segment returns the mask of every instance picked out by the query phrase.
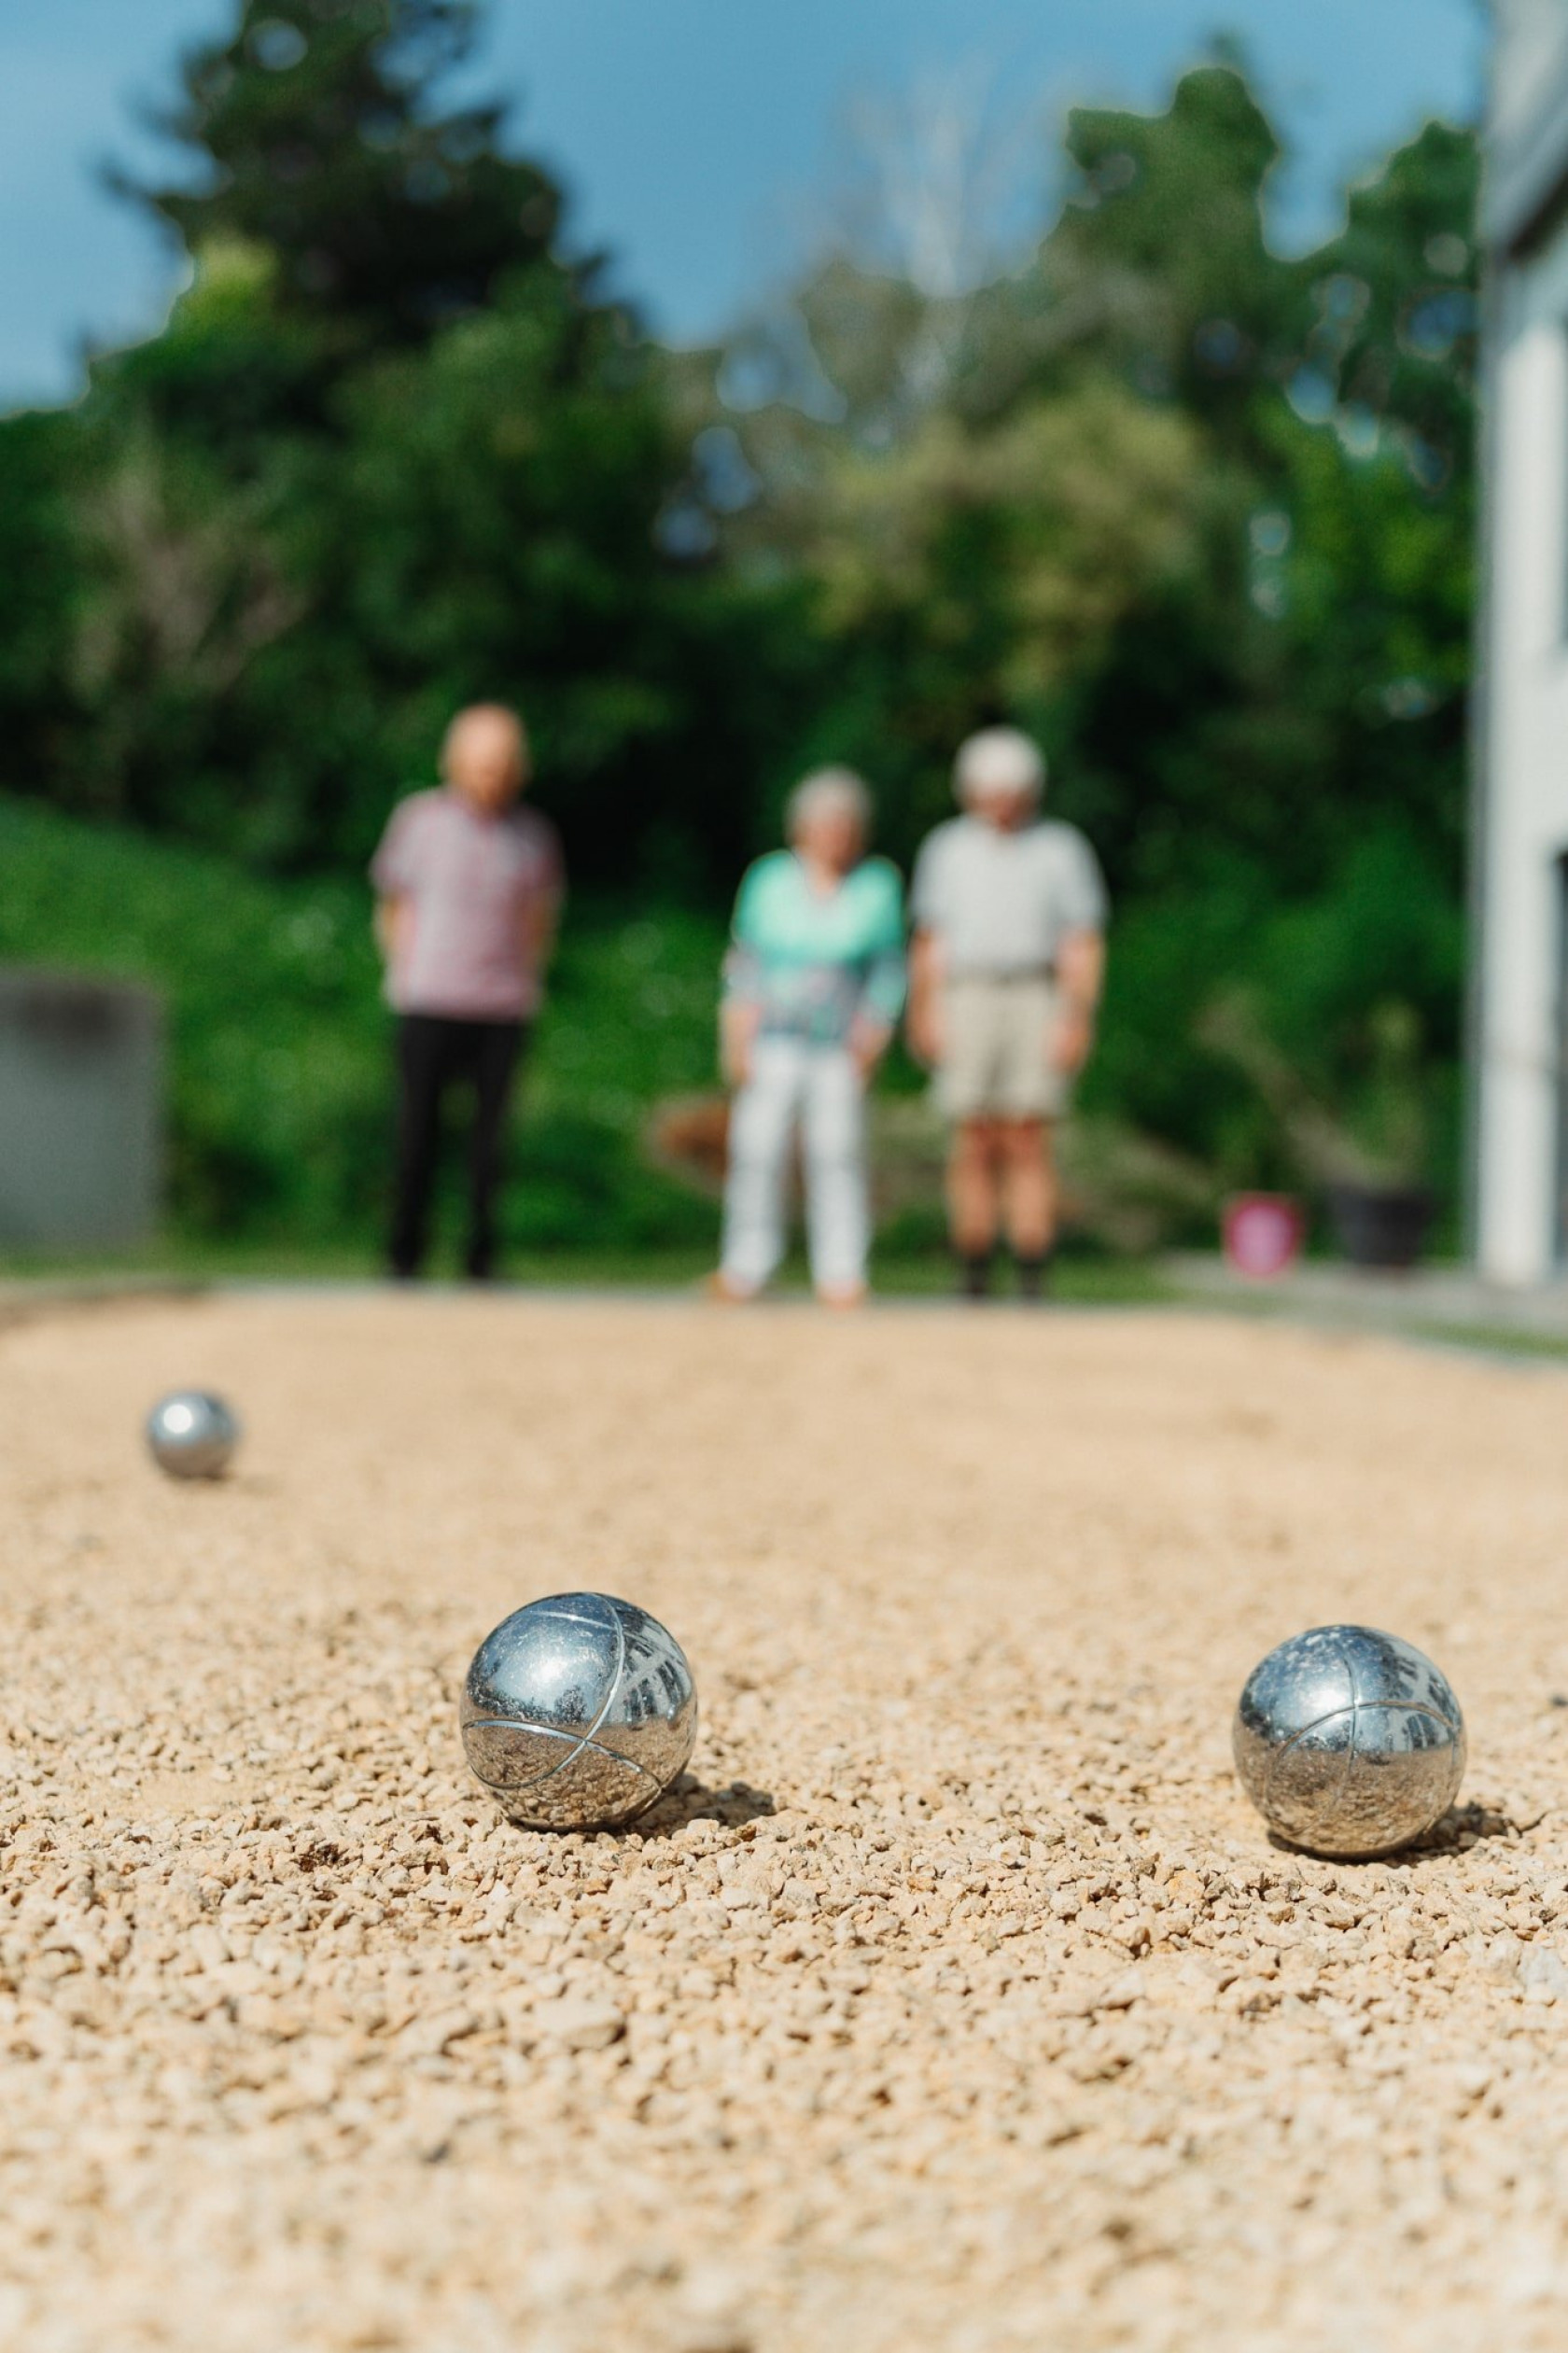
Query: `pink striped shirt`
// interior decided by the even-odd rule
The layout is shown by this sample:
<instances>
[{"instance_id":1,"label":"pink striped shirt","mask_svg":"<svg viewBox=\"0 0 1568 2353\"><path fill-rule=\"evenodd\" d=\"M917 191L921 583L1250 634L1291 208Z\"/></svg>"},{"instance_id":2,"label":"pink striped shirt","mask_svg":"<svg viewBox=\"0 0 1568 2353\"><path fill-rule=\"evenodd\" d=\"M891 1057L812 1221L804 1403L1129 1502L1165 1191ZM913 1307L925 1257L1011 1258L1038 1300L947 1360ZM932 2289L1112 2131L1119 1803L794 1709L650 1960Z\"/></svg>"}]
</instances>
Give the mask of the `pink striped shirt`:
<instances>
[{"instance_id":1,"label":"pink striped shirt","mask_svg":"<svg viewBox=\"0 0 1568 2353\"><path fill-rule=\"evenodd\" d=\"M529 917L553 915L563 895L565 875L554 830L536 811L515 805L498 816L480 813L453 791L416 791L395 808L371 866L371 877L379 895L404 900L412 913L400 952L387 971L386 996L396 1011L469 1019L528 1019L539 1009L543 988L532 941L541 927Z\"/></svg>"}]
</instances>

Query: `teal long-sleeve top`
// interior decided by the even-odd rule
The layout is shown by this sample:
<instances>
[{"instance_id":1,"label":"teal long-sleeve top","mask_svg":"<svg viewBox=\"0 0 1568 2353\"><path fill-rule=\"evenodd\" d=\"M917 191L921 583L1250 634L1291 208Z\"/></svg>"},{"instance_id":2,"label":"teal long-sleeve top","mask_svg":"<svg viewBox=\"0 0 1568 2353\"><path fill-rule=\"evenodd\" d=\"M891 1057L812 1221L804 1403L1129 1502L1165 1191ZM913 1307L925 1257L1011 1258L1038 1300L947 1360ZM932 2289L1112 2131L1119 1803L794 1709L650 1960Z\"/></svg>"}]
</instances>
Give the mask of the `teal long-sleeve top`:
<instances>
[{"instance_id":1,"label":"teal long-sleeve top","mask_svg":"<svg viewBox=\"0 0 1568 2353\"><path fill-rule=\"evenodd\" d=\"M763 1034L787 1035L827 1045L842 1044L861 1014L890 1028L898 1019L906 992L903 888L897 870L884 858L865 858L829 893L815 891L801 860L790 849L763 856L747 871L738 895L725 974L727 996L757 1006Z\"/></svg>"}]
</instances>

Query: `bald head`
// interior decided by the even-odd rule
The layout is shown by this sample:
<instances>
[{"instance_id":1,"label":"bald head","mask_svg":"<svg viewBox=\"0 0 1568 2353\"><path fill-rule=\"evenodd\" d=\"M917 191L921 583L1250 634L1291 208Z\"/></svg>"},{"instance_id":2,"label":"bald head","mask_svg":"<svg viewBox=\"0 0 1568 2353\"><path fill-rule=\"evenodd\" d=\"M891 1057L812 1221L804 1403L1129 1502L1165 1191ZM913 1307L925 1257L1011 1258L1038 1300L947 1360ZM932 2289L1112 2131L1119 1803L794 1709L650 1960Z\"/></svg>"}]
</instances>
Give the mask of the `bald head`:
<instances>
[{"instance_id":1,"label":"bald head","mask_svg":"<svg viewBox=\"0 0 1568 2353\"><path fill-rule=\"evenodd\" d=\"M482 703L459 710L449 725L441 746L441 767L444 781L469 805L483 813L497 814L508 807L524 789L529 774L529 749L522 721L514 711L498 704Z\"/></svg>"}]
</instances>

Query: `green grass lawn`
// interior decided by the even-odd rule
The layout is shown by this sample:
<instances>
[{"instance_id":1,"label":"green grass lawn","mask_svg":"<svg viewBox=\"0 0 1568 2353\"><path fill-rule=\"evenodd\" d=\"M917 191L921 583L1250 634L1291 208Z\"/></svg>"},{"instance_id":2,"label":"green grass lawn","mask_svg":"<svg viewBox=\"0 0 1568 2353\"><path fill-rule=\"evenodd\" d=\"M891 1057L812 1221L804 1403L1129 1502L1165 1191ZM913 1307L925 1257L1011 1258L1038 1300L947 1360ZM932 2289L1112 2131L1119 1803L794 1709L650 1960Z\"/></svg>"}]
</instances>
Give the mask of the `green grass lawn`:
<instances>
[{"instance_id":1,"label":"green grass lawn","mask_svg":"<svg viewBox=\"0 0 1568 2353\"><path fill-rule=\"evenodd\" d=\"M134 1251L66 1254L0 1251L0 1282L180 1283L358 1282L379 1278L382 1265L374 1245L328 1242L314 1246L170 1237ZM707 1244L679 1249L599 1251L589 1248L509 1252L504 1270L508 1282L534 1287L679 1290L697 1287L713 1268L717 1224ZM1177 1287L1151 1263L1069 1253L1056 1269L1052 1296L1064 1305L1130 1306L1170 1304L1181 1296ZM889 1298L944 1298L955 1288L945 1254L934 1252L876 1255L873 1271L875 1293ZM810 1292L807 1269L798 1251L788 1261L776 1286L778 1296L805 1297ZM455 1272L438 1256L432 1261L432 1279L439 1281ZM1010 1296L1005 1268L1001 1268L995 1296L1001 1300Z\"/></svg>"}]
</instances>

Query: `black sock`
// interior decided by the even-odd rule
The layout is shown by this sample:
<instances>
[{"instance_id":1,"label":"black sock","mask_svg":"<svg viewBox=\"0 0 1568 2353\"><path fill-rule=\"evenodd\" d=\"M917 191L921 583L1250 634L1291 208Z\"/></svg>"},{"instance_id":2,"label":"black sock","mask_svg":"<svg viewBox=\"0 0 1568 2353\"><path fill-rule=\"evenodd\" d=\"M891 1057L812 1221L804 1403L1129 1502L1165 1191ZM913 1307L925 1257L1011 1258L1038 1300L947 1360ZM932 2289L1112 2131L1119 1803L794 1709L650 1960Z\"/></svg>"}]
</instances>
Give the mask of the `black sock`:
<instances>
[{"instance_id":1,"label":"black sock","mask_svg":"<svg viewBox=\"0 0 1568 2353\"><path fill-rule=\"evenodd\" d=\"M972 1299L985 1299L989 1294L993 1253L988 1249L982 1253L960 1254L959 1291L962 1296Z\"/></svg>"},{"instance_id":2,"label":"black sock","mask_svg":"<svg viewBox=\"0 0 1568 2353\"><path fill-rule=\"evenodd\" d=\"M1055 1254L1053 1249L1030 1256L1020 1252L1015 1252L1019 1296L1026 1301L1038 1301L1045 1296L1050 1269Z\"/></svg>"}]
</instances>

